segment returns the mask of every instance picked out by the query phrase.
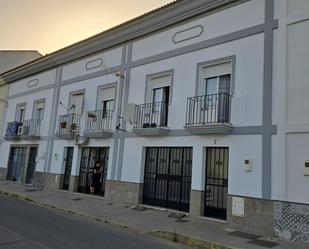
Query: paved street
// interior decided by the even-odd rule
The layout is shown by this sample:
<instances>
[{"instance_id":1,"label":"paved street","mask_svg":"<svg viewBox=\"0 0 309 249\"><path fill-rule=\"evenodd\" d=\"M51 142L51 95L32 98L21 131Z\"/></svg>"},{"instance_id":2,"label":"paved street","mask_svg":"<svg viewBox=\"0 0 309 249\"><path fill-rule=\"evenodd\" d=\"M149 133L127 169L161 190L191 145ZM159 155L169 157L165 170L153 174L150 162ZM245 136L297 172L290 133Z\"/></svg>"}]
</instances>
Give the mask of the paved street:
<instances>
[{"instance_id":1,"label":"paved street","mask_svg":"<svg viewBox=\"0 0 309 249\"><path fill-rule=\"evenodd\" d=\"M178 244L160 240L150 237L138 234L129 230L119 228L109 224L103 224L75 216L61 213L48 208L44 208L21 201L5 197L0 195L0 249L86 249L114 249L122 248L131 249L145 248L149 249L160 248L186 248Z\"/></svg>"}]
</instances>

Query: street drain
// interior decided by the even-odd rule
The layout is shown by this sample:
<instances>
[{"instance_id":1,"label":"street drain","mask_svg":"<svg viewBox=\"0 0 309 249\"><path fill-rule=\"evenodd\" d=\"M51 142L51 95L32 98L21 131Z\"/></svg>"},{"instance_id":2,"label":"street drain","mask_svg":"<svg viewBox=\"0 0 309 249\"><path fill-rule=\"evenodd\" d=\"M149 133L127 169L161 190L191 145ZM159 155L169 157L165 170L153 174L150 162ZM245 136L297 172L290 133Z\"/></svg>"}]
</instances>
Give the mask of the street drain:
<instances>
[{"instance_id":1,"label":"street drain","mask_svg":"<svg viewBox=\"0 0 309 249\"><path fill-rule=\"evenodd\" d=\"M135 206L131 208L132 210L142 212L142 211L146 211L148 209L146 207L140 206Z\"/></svg>"},{"instance_id":2,"label":"street drain","mask_svg":"<svg viewBox=\"0 0 309 249\"><path fill-rule=\"evenodd\" d=\"M31 189L26 189L25 192L38 192L39 190L40 189L33 188Z\"/></svg>"},{"instance_id":3,"label":"street drain","mask_svg":"<svg viewBox=\"0 0 309 249\"><path fill-rule=\"evenodd\" d=\"M235 231L228 233L228 234L233 236L242 238L252 240L262 237L262 236L254 234L241 231Z\"/></svg>"},{"instance_id":4,"label":"street drain","mask_svg":"<svg viewBox=\"0 0 309 249\"><path fill-rule=\"evenodd\" d=\"M182 218L186 217L186 215L182 213L172 212L167 216L170 218L182 219Z\"/></svg>"},{"instance_id":5,"label":"street drain","mask_svg":"<svg viewBox=\"0 0 309 249\"><path fill-rule=\"evenodd\" d=\"M277 246L280 245L280 244L269 241L257 239L253 239L253 240L247 242L247 243L263 247L268 248L272 248Z\"/></svg>"},{"instance_id":6,"label":"street drain","mask_svg":"<svg viewBox=\"0 0 309 249\"><path fill-rule=\"evenodd\" d=\"M180 219L176 219L175 222L181 223L185 223L190 221L188 220Z\"/></svg>"},{"instance_id":7,"label":"street drain","mask_svg":"<svg viewBox=\"0 0 309 249\"><path fill-rule=\"evenodd\" d=\"M76 198L71 199L74 201L79 201L83 199L78 197Z\"/></svg>"}]
</instances>

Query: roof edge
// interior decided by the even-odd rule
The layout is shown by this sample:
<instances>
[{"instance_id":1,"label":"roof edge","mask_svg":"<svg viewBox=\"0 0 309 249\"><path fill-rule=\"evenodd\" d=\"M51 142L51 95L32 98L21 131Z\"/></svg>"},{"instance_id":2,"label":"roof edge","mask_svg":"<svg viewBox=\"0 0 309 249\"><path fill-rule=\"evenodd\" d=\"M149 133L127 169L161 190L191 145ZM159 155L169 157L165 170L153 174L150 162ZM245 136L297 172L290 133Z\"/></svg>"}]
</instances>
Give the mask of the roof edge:
<instances>
[{"instance_id":1,"label":"roof edge","mask_svg":"<svg viewBox=\"0 0 309 249\"><path fill-rule=\"evenodd\" d=\"M193 17L234 2L242 2L245 0L197 0L193 1L189 0L178 0L133 19L86 39L76 43L18 67L0 75L6 83L9 83L32 75L67 63L84 57L125 43L168 27Z\"/></svg>"}]
</instances>

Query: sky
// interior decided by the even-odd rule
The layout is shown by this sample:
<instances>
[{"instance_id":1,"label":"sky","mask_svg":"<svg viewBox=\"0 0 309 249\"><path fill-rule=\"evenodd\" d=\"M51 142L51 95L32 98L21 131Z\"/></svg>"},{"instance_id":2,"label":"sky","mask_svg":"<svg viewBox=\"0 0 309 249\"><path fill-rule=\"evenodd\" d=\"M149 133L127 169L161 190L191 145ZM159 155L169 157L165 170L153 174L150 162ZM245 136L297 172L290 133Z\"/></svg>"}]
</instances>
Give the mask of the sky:
<instances>
[{"instance_id":1,"label":"sky","mask_svg":"<svg viewBox=\"0 0 309 249\"><path fill-rule=\"evenodd\" d=\"M52 52L101 32L109 28L117 25L144 13L151 10L171 2L173 0L74 0L0 0L0 50L37 50L44 55Z\"/></svg>"}]
</instances>

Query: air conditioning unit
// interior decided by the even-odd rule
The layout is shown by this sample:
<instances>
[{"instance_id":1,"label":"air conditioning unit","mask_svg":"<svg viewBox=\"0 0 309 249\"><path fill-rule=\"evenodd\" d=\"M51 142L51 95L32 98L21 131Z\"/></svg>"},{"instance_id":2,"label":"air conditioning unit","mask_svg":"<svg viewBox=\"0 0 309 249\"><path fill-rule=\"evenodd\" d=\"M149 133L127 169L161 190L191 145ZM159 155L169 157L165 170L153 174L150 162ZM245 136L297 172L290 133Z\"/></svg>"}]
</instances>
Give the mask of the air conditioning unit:
<instances>
[{"instance_id":1,"label":"air conditioning unit","mask_svg":"<svg viewBox=\"0 0 309 249\"><path fill-rule=\"evenodd\" d=\"M82 135L76 134L75 139L75 145L81 146L86 145L88 144L89 140L89 138L84 135Z\"/></svg>"},{"instance_id":2,"label":"air conditioning unit","mask_svg":"<svg viewBox=\"0 0 309 249\"><path fill-rule=\"evenodd\" d=\"M29 132L29 126L20 126L19 125L17 134L20 135L27 135Z\"/></svg>"}]
</instances>

